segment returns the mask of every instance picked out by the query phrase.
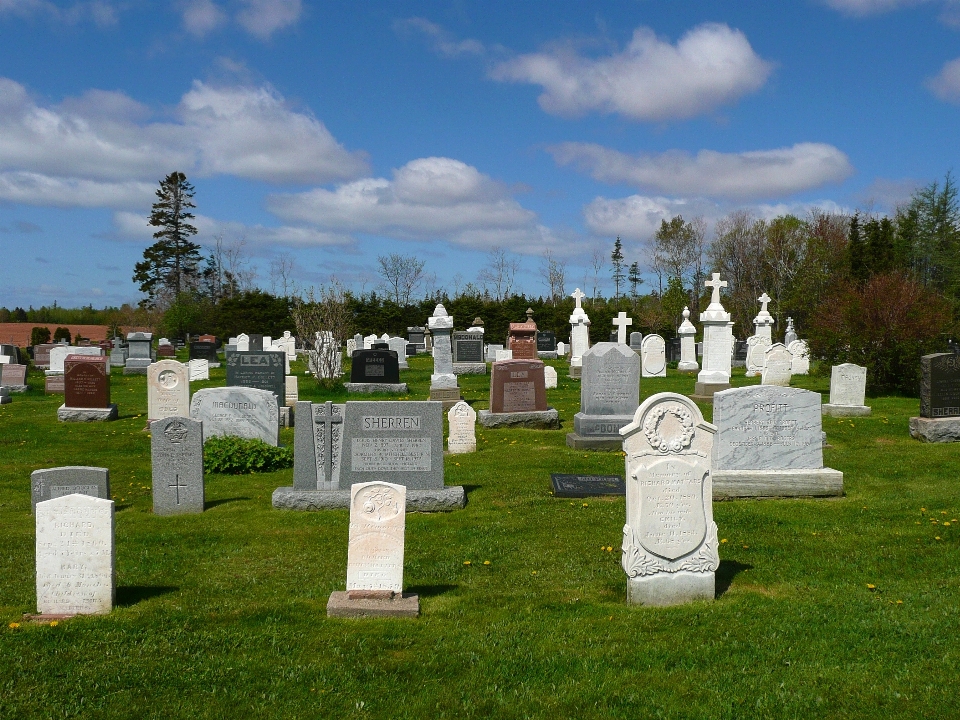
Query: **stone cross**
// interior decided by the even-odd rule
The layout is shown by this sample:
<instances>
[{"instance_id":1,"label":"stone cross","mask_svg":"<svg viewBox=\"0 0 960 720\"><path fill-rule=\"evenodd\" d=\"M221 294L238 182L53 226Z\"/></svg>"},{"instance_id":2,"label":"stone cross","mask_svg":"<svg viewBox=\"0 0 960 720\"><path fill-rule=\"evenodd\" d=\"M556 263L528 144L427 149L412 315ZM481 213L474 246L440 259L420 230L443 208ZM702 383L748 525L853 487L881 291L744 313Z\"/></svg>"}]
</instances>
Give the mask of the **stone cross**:
<instances>
[{"instance_id":1,"label":"stone cross","mask_svg":"<svg viewBox=\"0 0 960 720\"><path fill-rule=\"evenodd\" d=\"M188 486L180 482L179 473L175 477L175 483L168 486L176 491L176 504L180 505L179 491L181 488L186 489Z\"/></svg>"},{"instance_id":2,"label":"stone cross","mask_svg":"<svg viewBox=\"0 0 960 720\"><path fill-rule=\"evenodd\" d=\"M579 288L576 288L574 292L571 295L575 300L577 310L581 308L581 302L585 295Z\"/></svg>"},{"instance_id":3,"label":"stone cross","mask_svg":"<svg viewBox=\"0 0 960 720\"><path fill-rule=\"evenodd\" d=\"M314 422L324 426L325 457L327 461L324 465L324 482L330 483L332 478L333 462L333 424L338 424L343 422L342 416L334 415L333 410L333 401L327 401L325 405L325 414L320 416L314 416Z\"/></svg>"},{"instance_id":4,"label":"stone cross","mask_svg":"<svg viewBox=\"0 0 960 720\"><path fill-rule=\"evenodd\" d=\"M617 328L617 342L621 344L626 344L626 327L632 325L632 318L627 318L625 311L620 311L617 317L613 319L613 323Z\"/></svg>"},{"instance_id":5,"label":"stone cross","mask_svg":"<svg viewBox=\"0 0 960 720\"><path fill-rule=\"evenodd\" d=\"M760 309L760 314L767 313L767 304L773 299L768 296L765 291L758 299L762 304L761 311Z\"/></svg>"},{"instance_id":6,"label":"stone cross","mask_svg":"<svg viewBox=\"0 0 960 720\"><path fill-rule=\"evenodd\" d=\"M728 286L727 281L720 281L720 273L713 273L711 280L704 283L705 287L712 288L711 304L720 304L720 289Z\"/></svg>"}]
</instances>

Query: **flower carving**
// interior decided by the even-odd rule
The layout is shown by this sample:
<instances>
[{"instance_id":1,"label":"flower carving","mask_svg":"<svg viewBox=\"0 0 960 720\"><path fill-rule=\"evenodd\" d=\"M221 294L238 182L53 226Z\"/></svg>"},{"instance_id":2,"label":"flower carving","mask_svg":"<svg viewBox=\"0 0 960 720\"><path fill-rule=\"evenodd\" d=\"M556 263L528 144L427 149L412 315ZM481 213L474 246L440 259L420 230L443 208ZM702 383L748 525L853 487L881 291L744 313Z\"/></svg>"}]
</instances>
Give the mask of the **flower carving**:
<instances>
[{"instance_id":1,"label":"flower carving","mask_svg":"<svg viewBox=\"0 0 960 720\"><path fill-rule=\"evenodd\" d=\"M650 445L661 452L670 452L677 453L690 446L694 433L694 421L689 411L679 404L665 405L657 407L650 411L644 424L643 431ZM680 426L680 434L669 438L664 438L659 432L661 421L669 414L676 418Z\"/></svg>"}]
</instances>

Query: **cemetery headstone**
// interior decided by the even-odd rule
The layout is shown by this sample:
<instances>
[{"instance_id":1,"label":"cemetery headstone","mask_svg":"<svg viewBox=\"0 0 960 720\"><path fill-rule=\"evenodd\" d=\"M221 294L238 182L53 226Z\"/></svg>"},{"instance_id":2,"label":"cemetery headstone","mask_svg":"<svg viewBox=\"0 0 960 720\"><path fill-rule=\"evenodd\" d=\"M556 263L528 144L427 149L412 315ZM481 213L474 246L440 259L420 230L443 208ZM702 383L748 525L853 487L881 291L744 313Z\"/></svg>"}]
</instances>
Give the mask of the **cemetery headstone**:
<instances>
[{"instance_id":1,"label":"cemetery headstone","mask_svg":"<svg viewBox=\"0 0 960 720\"><path fill-rule=\"evenodd\" d=\"M717 393L714 398L714 422L718 428L713 461L714 492L716 497L782 497L843 495L843 473L823 466L823 443L820 394L802 389L767 385L737 388Z\"/></svg>"},{"instance_id":2,"label":"cemetery headstone","mask_svg":"<svg viewBox=\"0 0 960 720\"><path fill-rule=\"evenodd\" d=\"M455 375L472 374L486 374L487 369L484 357L483 334L474 332L454 332L452 336L453 350L453 371Z\"/></svg>"},{"instance_id":3,"label":"cemetery headstone","mask_svg":"<svg viewBox=\"0 0 960 720\"><path fill-rule=\"evenodd\" d=\"M660 393L648 398L637 410L633 422L621 430L626 469L626 523L623 530L622 566L627 576L627 603L657 606L677 605L697 600L713 600L715 596L715 572L719 566L718 533L713 517L711 457L717 428L704 420L698 407L686 397L673 393Z\"/></svg>"},{"instance_id":4,"label":"cemetery headstone","mask_svg":"<svg viewBox=\"0 0 960 720\"><path fill-rule=\"evenodd\" d=\"M496 350L495 355L494 361L499 362L514 359L512 350L500 348Z\"/></svg>"},{"instance_id":5,"label":"cemetery headstone","mask_svg":"<svg viewBox=\"0 0 960 720\"><path fill-rule=\"evenodd\" d=\"M640 357L625 344L605 342L593 346L583 356L580 412L574 415L574 431L566 435L566 445L576 449L602 449L619 450L622 445L620 429L631 422L639 403L641 368Z\"/></svg>"},{"instance_id":6,"label":"cemetery headstone","mask_svg":"<svg viewBox=\"0 0 960 720\"><path fill-rule=\"evenodd\" d=\"M666 348L664 339L660 335L652 334L644 337L642 341L641 352L642 377L666 377Z\"/></svg>"},{"instance_id":7,"label":"cemetery headstone","mask_svg":"<svg viewBox=\"0 0 960 720\"><path fill-rule=\"evenodd\" d=\"M867 416L871 415L871 408L865 405L866 367L859 366L851 363L845 363L833 366L831 371L830 402L822 405L822 414L834 417Z\"/></svg>"},{"instance_id":8,"label":"cemetery headstone","mask_svg":"<svg viewBox=\"0 0 960 720\"><path fill-rule=\"evenodd\" d=\"M622 496L626 494L624 478L617 475L582 475L553 473L551 477L554 498L576 498L605 496L609 495Z\"/></svg>"},{"instance_id":9,"label":"cemetery headstone","mask_svg":"<svg viewBox=\"0 0 960 720\"><path fill-rule=\"evenodd\" d=\"M537 354L540 359L556 359L557 355L557 343L554 331L538 331L536 335L537 350Z\"/></svg>"},{"instance_id":10,"label":"cemetery headstone","mask_svg":"<svg viewBox=\"0 0 960 720\"><path fill-rule=\"evenodd\" d=\"M538 360L513 360L495 362L492 367L490 386L490 408L479 412L480 423L485 427L521 426L525 427L551 429L559 427L559 416L557 410L547 406L543 362Z\"/></svg>"},{"instance_id":11,"label":"cemetery headstone","mask_svg":"<svg viewBox=\"0 0 960 720\"><path fill-rule=\"evenodd\" d=\"M398 337L391 337L389 341L389 349L397 353L398 361L398 367L400 370L409 369L409 366L407 362L407 351L406 347L408 343L405 339Z\"/></svg>"},{"instance_id":12,"label":"cemetery headstone","mask_svg":"<svg viewBox=\"0 0 960 720\"><path fill-rule=\"evenodd\" d=\"M21 364L5 364L0 367L0 386L5 386L10 392L23 393L28 389L27 382L27 374L28 366Z\"/></svg>"},{"instance_id":13,"label":"cemetery headstone","mask_svg":"<svg viewBox=\"0 0 960 720\"><path fill-rule=\"evenodd\" d=\"M960 356L951 352L926 355L921 358L920 416L909 418L909 430L912 437L928 442L960 442Z\"/></svg>"},{"instance_id":14,"label":"cemetery headstone","mask_svg":"<svg viewBox=\"0 0 960 720\"><path fill-rule=\"evenodd\" d=\"M452 336L454 320L447 312L442 304L438 304L435 308L434 313L428 320L428 328L433 348L434 368L431 376L430 399L442 402L444 411L460 400L460 391L457 378L453 368Z\"/></svg>"},{"instance_id":15,"label":"cemetery headstone","mask_svg":"<svg viewBox=\"0 0 960 720\"><path fill-rule=\"evenodd\" d=\"M504 346L501 344L488 344L486 347L486 354L485 358L486 362L493 362L497 361L497 352L504 350Z\"/></svg>"},{"instance_id":16,"label":"cemetery headstone","mask_svg":"<svg viewBox=\"0 0 960 720\"><path fill-rule=\"evenodd\" d=\"M567 344L561 341L557 343L557 357L565 357L567 352Z\"/></svg>"},{"instance_id":17,"label":"cemetery headstone","mask_svg":"<svg viewBox=\"0 0 960 720\"><path fill-rule=\"evenodd\" d=\"M10 391L6 386L0 386L0 405L5 404L12 402Z\"/></svg>"},{"instance_id":18,"label":"cemetery headstone","mask_svg":"<svg viewBox=\"0 0 960 720\"><path fill-rule=\"evenodd\" d=\"M399 364L399 359L396 352L386 349L357 350L353 355L350 382L346 384L347 392L374 392L407 393L407 383L400 383Z\"/></svg>"},{"instance_id":19,"label":"cemetery headstone","mask_svg":"<svg viewBox=\"0 0 960 720\"><path fill-rule=\"evenodd\" d=\"M631 332L629 338L629 347L639 355L641 351L641 347L643 339L642 333L638 332Z\"/></svg>"},{"instance_id":20,"label":"cemetery headstone","mask_svg":"<svg viewBox=\"0 0 960 720\"><path fill-rule=\"evenodd\" d=\"M203 423L203 432L206 439L217 436L233 436L251 439L260 439L273 446L278 445L279 409L277 396L268 390L238 387L210 388L200 389L194 393L190 407L190 417Z\"/></svg>"},{"instance_id":21,"label":"cemetery headstone","mask_svg":"<svg viewBox=\"0 0 960 720\"><path fill-rule=\"evenodd\" d=\"M414 326L416 327L407 327L408 336L407 338L409 343L415 347L417 352L425 352L425 327Z\"/></svg>"},{"instance_id":22,"label":"cemetery headstone","mask_svg":"<svg viewBox=\"0 0 960 720\"><path fill-rule=\"evenodd\" d=\"M616 342L623 344L627 344L627 327L632 325L632 319L627 317L625 312L621 311L613 320L613 324L616 326L617 330Z\"/></svg>"},{"instance_id":23,"label":"cemetery headstone","mask_svg":"<svg viewBox=\"0 0 960 720\"><path fill-rule=\"evenodd\" d=\"M356 618L375 617L416 617L420 614L418 596L402 593L405 530L406 488L397 484L376 481L356 484L351 487L349 536L346 592L333 592L327 604L327 616Z\"/></svg>"},{"instance_id":24,"label":"cemetery headstone","mask_svg":"<svg viewBox=\"0 0 960 720\"><path fill-rule=\"evenodd\" d=\"M152 348L153 333L135 332L127 334L127 357L124 368L124 374L146 374L148 366L155 360Z\"/></svg>"},{"instance_id":25,"label":"cemetery headstone","mask_svg":"<svg viewBox=\"0 0 960 720\"><path fill-rule=\"evenodd\" d=\"M107 421L116 419L118 415L117 406L110 402L110 379L107 373L107 358L102 356L68 355L64 363L64 388L65 402L58 410L58 419L63 422Z\"/></svg>"},{"instance_id":26,"label":"cemetery headstone","mask_svg":"<svg viewBox=\"0 0 960 720\"><path fill-rule=\"evenodd\" d=\"M787 347L793 357L792 364L792 375L808 375L810 366L809 349L805 340L793 340Z\"/></svg>"},{"instance_id":27,"label":"cemetery headstone","mask_svg":"<svg viewBox=\"0 0 960 720\"><path fill-rule=\"evenodd\" d=\"M712 279L703 284L712 290L712 297L707 309L699 316L703 329L703 343L702 366L697 378L693 399L704 402L711 402L715 392L730 388L732 340L732 330L733 324L730 319L730 314L725 311L720 301L720 290L727 286L727 282L720 280L720 273L713 273Z\"/></svg>"},{"instance_id":28,"label":"cemetery headstone","mask_svg":"<svg viewBox=\"0 0 960 720\"><path fill-rule=\"evenodd\" d=\"M352 357L353 353L357 350L357 343L355 339L349 338L346 344L346 350L348 357Z\"/></svg>"},{"instance_id":29,"label":"cemetery headstone","mask_svg":"<svg viewBox=\"0 0 960 720\"><path fill-rule=\"evenodd\" d=\"M34 346L34 364L37 369L48 369L50 362L50 352L52 348L56 347L56 344L50 343L45 343Z\"/></svg>"},{"instance_id":30,"label":"cemetery headstone","mask_svg":"<svg viewBox=\"0 0 960 720\"><path fill-rule=\"evenodd\" d=\"M238 352L246 352L250 351L250 336L244 333L242 333L236 337L234 342L230 343L235 345Z\"/></svg>"},{"instance_id":31,"label":"cemetery headstone","mask_svg":"<svg viewBox=\"0 0 960 720\"><path fill-rule=\"evenodd\" d=\"M37 607L39 615L66 616L81 614L106 614L112 610L115 597L114 501L80 494L72 494L41 502L36 505L36 573Z\"/></svg>"},{"instance_id":32,"label":"cemetery headstone","mask_svg":"<svg viewBox=\"0 0 960 720\"><path fill-rule=\"evenodd\" d=\"M762 374L766 350L773 345L772 334L772 326L774 319L768 311L767 306L772 299L764 292L758 299L761 304L761 309L754 319L755 333L747 340L748 346L748 352L746 362L746 376L750 377Z\"/></svg>"},{"instance_id":33,"label":"cemetery headstone","mask_svg":"<svg viewBox=\"0 0 960 720\"><path fill-rule=\"evenodd\" d=\"M785 333L784 345L789 348L792 342L795 342L798 338L794 326L794 322L792 317L787 317L787 327Z\"/></svg>"},{"instance_id":34,"label":"cemetery headstone","mask_svg":"<svg viewBox=\"0 0 960 720\"><path fill-rule=\"evenodd\" d=\"M476 453L477 446L475 429L477 414L465 401L459 401L447 413L449 427L448 444L448 452L452 454Z\"/></svg>"},{"instance_id":35,"label":"cemetery headstone","mask_svg":"<svg viewBox=\"0 0 960 720\"><path fill-rule=\"evenodd\" d=\"M159 515L202 513L204 509L203 430L202 423L187 417L170 416L154 422L151 427L153 513Z\"/></svg>"},{"instance_id":36,"label":"cemetery headstone","mask_svg":"<svg viewBox=\"0 0 960 720\"><path fill-rule=\"evenodd\" d=\"M545 389L553 389L557 388L558 380L558 375L556 369L546 364L544 368Z\"/></svg>"},{"instance_id":37,"label":"cemetery headstone","mask_svg":"<svg viewBox=\"0 0 960 720\"><path fill-rule=\"evenodd\" d=\"M189 360L205 360L211 365L215 367L219 367L219 357L217 351L217 347L215 342L194 341L189 344Z\"/></svg>"},{"instance_id":38,"label":"cemetery headstone","mask_svg":"<svg viewBox=\"0 0 960 720\"><path fill-rule=\"evenodd\" d=\"M285 402L287 407L294 408L299 400L299 393L298 380L297 376L291 375L287 375L285 378Z\"/></svg>"},{"instance_id":39,"label":"cemetery headstone","mask_svg":"<svg viewBox=\"0 0 960 720\"><path fill-rule=\"evenodd\" d=\"M109 469L105 468L82 466L64 466L36 470L31 473L31 507L34 511L37 503L52 499L74 494L81 494L104 499L110 499Z\"/></svg>"},{"instance_id":40,"label":"cemetery headstone","mask_svg":"<svg viewBox=\"0 0 960 720\"><path fill-rule=\"evenodd\" d=\"M678 333L680 336L680 358L677 369L681 372L696 372L700 369L696 357L695 345L696 327L689 321L690 312L689 308L685 307L683 313L684 320L678 329Z\"/></svg>"},{"instance_id":41,"label":"cemetery headstone","mask_svg":"<svg viewBox=\"0 0 960 720\"><path fill-rule=\"evenodd\" d=\"M189 381L209 380L209 369L210 365L208 361L204 359L196 359L188 361Z\"/></svg>"},{"instance_id":42,"label":"cemetery headstone","mask_svg":"<svg viewBox=\"0 0 960 720\"><path fill-rule=\"evenodd\" d=\"M227 387L246 387L267 390L275 394L281 407L285 405L285 360L281 353L270 351L239 351L230 355L226 362L226 381Z\"/></svg>"},{"instance_id":43,"label":"cemetery headstone","mask_svg":"<svg viewBox=\"0 0 960 720\"><path fill-rule=\"evenodd\" d=\"M763 385L774 385L784 387L789 387L792 373L793 357L789 350L780 343L776 343L768 347L764 355L761 381Z\"/></svg>"},{"instance_id":44,"label":"cemetery headstone","mask_svg":"<svg viewBox=\"0 0 960 720\"><path fill-rule=\"evenodd\" d=\"M186 366L175 360L164 359L150 365L148 369L147 380L148 422L174 416L184 417L189 415L190 396L189 379L189 372Z\"/></svg>"},{"instance_id":45,"label":"cemetery headstone","mask_svg":"<svg viewBox=\"0 0 960 720\"><path fill-rule=\"evenodd\" d=\"M249 334L249 351L254 352L260 352L264 351L264 335L260 334Z\"/></svg>"},{"instance_id":46,"label":"cemetery headstone","mask_svg":"<svg viewBox=\"0 0 960 720\"><path fill-rule=\"evenodd\" d=\"M340 489L340 473L345 405L331 402L319 403L299 401L296 410L299 419L295 427L294 489L309 491L332 491Z\"/></svg>"},{"instance_id":47,"label":"cemetery headstone","mask_svg":"<svg viewBox=\"0 0 960 720\"><path fill-rule=\"evenodd\" d=\"M521 323L509 323L507 346L513 353L513 359L537 359L536 337L537 331L537 326L532 317L533 310L528 308L526 321Z\"/></svg>"}]
</instances>

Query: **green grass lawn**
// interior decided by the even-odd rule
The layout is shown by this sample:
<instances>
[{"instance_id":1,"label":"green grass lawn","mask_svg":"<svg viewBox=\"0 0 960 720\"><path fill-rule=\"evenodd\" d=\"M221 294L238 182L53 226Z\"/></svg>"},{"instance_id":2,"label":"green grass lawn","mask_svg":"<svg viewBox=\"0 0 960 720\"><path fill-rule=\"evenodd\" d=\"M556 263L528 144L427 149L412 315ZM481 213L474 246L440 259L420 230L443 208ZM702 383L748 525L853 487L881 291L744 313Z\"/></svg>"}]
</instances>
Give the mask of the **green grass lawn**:
<instances>
[{"instance_id":1,"label":"green grass lawn","mask_svg":"<svg viewBox=\"0 0 960 720\"><path fill-rule=\"evenodd\" d=\"M208 475L205 514L175 517L153 516L145 376L112 375L112 394L121 418L109 424L62 424L55 417L63 396L43 396L43 373L30 376L31 390L0 409L0 718L857 718L960 717L955 691L960 671L960 445L924 445L908 437L907 420L918 412L918 399L896 397L869 398L871 418L823 419L829 442L824 464L843 471L846 497L828 500L734 501L713 506L721 540L716 601L664 609L627 606L619 551L625 511L622 497L571 501L550 496L550 472L623 474L622 454L572 451L563 442L579 406L579 385L558 361L559 388L547 392L564 425L560 431L478 429L478 453L445 458L446 483L466 486L468 507L452 514L407 515L405 589L420 594L422 616L415 620L331 620L324 615L329 594L345 588L348 510L301 514L271 509L273 489L292 484L292 470L247 476ZM31 470L60 465L108 466L116 502L117 606L109 616L75 618L53 626L18 624L24 612L35 612L34 533L29 481ZM641 398L664 390L692 394L695 378L670 372L667 378L642 379ZM409 399L427 399L431 362L415 357L402 378L410 384ZM489 376L463 376L463 396L478 409L487 406ZM321 393L297 365L301 399L343 399L346 393ZM828 379L803 376L793 385L827 393ZM192 388L224 384L224 370ZM284 429L280 441L292 445L293 429ZM734 385L753 384L739 370Z\"/></svg>"}]
</instances>

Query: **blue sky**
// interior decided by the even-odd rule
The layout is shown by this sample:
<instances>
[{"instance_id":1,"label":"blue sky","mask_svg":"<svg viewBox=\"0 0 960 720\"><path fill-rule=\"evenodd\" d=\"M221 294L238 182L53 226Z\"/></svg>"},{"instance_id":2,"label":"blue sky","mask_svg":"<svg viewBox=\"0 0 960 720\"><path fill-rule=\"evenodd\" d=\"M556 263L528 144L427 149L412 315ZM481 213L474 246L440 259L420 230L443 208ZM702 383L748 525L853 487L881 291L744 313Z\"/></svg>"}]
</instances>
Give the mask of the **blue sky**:
<instances>
[{"instance_id":1,"label":"blue sky","mask_svg":"<svg viewBox=\"0 0 960 720\"><path fill-rule=\"evenodd\" d=\"M708 224L740 207L761 217L824 210L888 212L914 189L956 169L960 139L960 4L955 0L881 0L549 2L310 2L306 0L0 0L0 306L115 305L140 299L131 272L152 238L146 221L158 181L172 170L184 171L196 189L198 240L207 252L217 239L240 252L262 288L280 288L271 267L284 260L298 286L326 283L332 275L359 291L377 287L377 255L396 253L420 257L439 288L475 281L492 248L503 247L519 260L518 289L534 295L546 292L540 272L547 251L566 265L568 290L591 283L590 255L599 247L608 258L616 234L623 237L627 262L648 260L647 244L662 218L702 216Z\"/></svg>"}]
</instances>

